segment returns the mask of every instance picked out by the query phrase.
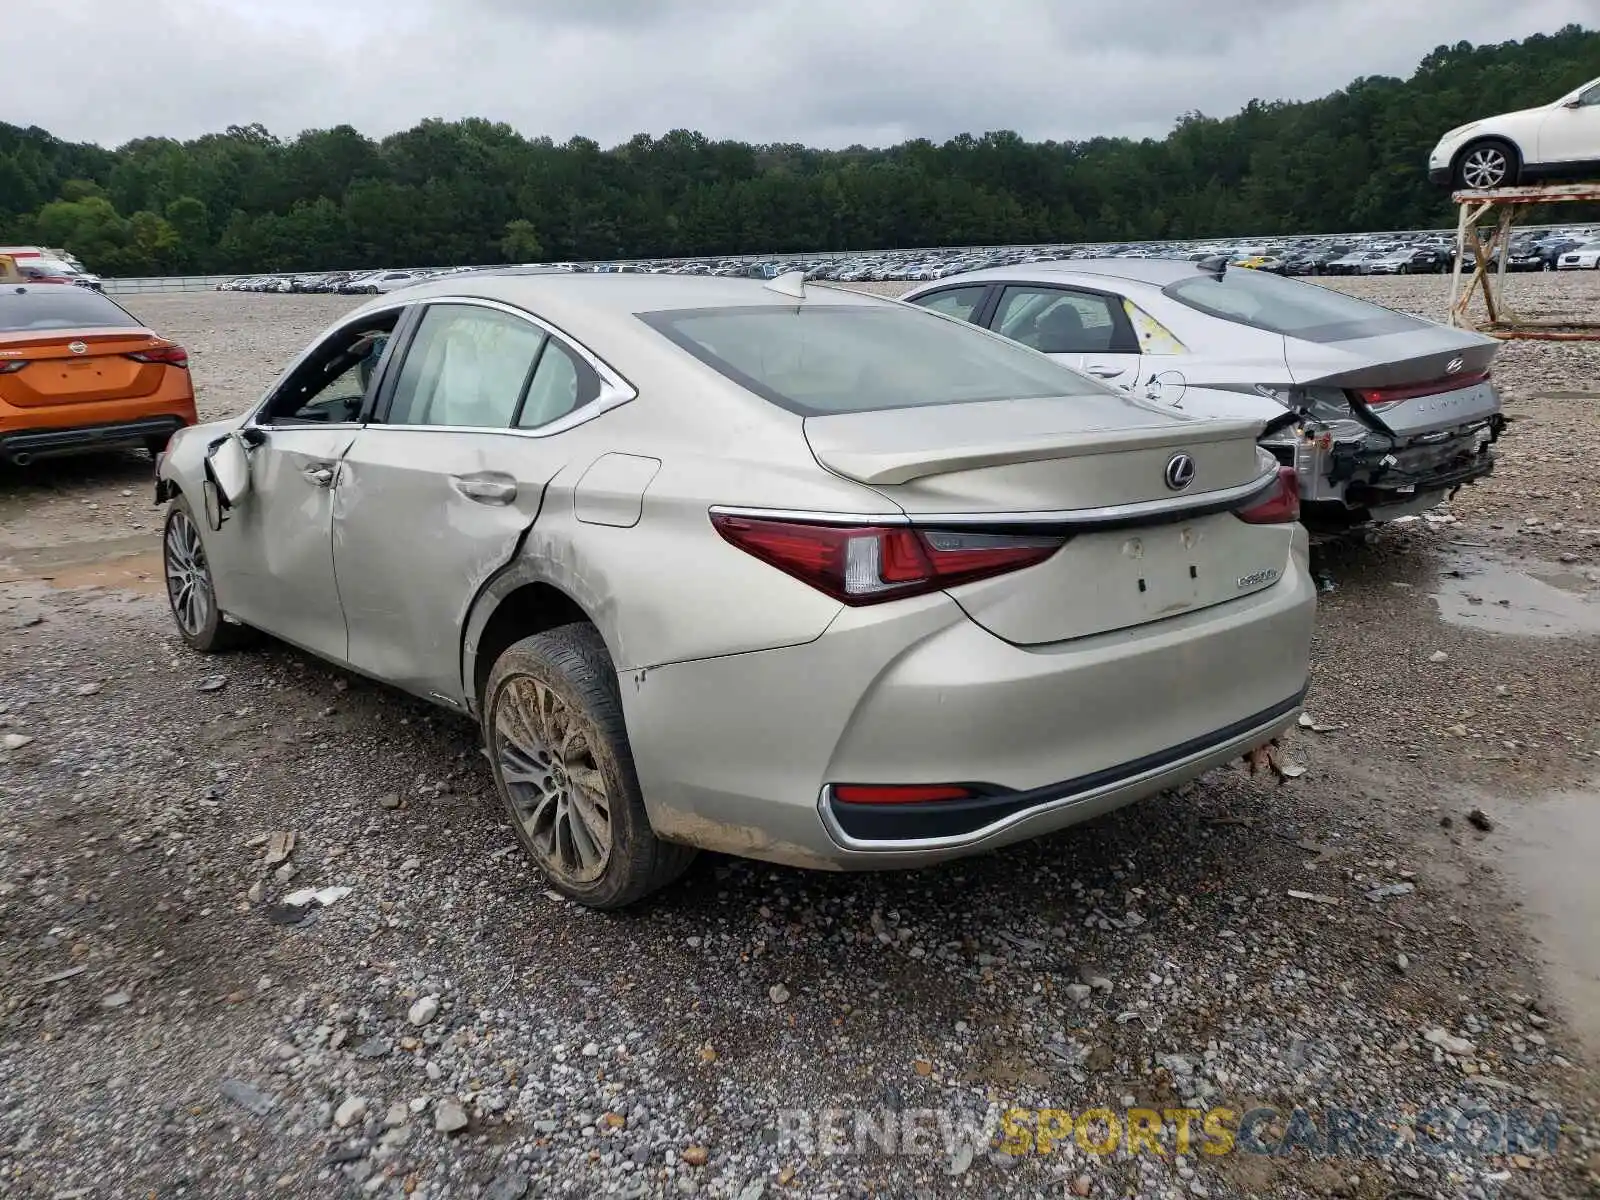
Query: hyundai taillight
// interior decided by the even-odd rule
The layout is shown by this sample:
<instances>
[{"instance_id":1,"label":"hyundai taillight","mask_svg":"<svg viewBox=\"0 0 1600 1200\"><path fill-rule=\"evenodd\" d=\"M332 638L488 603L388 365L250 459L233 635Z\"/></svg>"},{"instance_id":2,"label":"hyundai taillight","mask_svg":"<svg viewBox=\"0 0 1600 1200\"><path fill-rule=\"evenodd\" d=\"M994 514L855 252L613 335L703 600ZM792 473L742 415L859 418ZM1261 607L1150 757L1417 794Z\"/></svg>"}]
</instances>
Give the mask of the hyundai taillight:
<instances>
[{"instance_id":1,"label":"hyundai taillight","mask_svg":"<svg viewBox=\"0 0 1600 1200\"><path fill-rule=\"evenodd\" d=\"M1265 498L1246 508L1235 510L1235 516L1248 523L1261 524L1291 523L1300 520L1300 501L1298 477L1294 467L1281 467L1278 471L1276 484Z\"/></svg>"},{"instance_id":2,"label":"hyundai taillight","mask_svg":"<svg viewBox=\"0 0 1600 1200\"><path fill-rule=\"evenodd\" d=\"M1035 565L1050 557L1067 539L1061 536L1015 536L868 525L849 526L814 524L752 516L712 513L712 523L724 539L744 551L847 604L859 606L943 589Z\"/></svg>"},{"instance_id":3,"label":"hyundai taillight","mask_svg":"<svg viewBox=\"0 0 1600 1200\"><path fill-rule=\"evenodd\" d=\"M140 362L151 363L160 363L186 369L189 364L189 357L186 350L179 345L169 344L130 353L126 356Z\"/></svg>"},{"instance_id":4,"label":"hyundai taillight","mask_svg":"<svg viewBox=\"0 0 1600 1200\"><path fill-rule=\"evenodd\" d=\"M1485 371L1412 384L1366 389L1355 389L1355 394L1371 409L1379 411L1391 405L1417 397L1440 394L1489 382L1491 372Z\"/></svg>"},{"instance_id":5,"label":"hyundai taillight","mask_svg":"<svg viewBox=\"0 0 1600 1200\"><path fill-rule=\"evenodd\" d=\"M8 374L18 372L28 365L27 360L13 360L11 361L0 362L0 375Z\"/></svg>"}]
</instances>

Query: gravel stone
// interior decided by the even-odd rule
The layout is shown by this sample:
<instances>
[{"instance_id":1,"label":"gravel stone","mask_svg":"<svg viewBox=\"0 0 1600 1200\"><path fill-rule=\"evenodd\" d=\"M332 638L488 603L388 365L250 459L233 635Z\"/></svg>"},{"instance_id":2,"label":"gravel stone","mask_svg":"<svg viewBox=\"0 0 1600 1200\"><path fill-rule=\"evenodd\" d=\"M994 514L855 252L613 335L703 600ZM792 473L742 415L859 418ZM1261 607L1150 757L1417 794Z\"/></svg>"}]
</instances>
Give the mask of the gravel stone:
<instances>
[{"instance_id":1,"label":"gravel stone","mask_svg":"<svg viewBox=\"0 0 1600 1200\"><path fill-rule=\"evenodd\" d=\"M469 1121L467 1112L459 1102L452 1098L447 1098L434 1105L434 1125L439 1132L448 1135L460 1133L467 1128Z\"/></svg>"}]
</instances>

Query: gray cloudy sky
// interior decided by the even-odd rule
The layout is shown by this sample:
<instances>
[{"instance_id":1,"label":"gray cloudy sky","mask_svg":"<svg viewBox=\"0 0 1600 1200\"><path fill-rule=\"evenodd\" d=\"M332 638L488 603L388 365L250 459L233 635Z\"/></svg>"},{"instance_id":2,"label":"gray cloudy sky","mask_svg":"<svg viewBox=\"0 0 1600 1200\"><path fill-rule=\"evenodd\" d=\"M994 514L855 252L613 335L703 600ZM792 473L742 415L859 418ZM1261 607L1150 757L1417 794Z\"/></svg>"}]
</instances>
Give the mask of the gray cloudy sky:
<instances>
[{"instance_id":1,"label":"gray cloudy sky","mask_svg":"<svg viewBox=\"0 0 1600 1200\"><path fill-rule=\"evenodd\" d=\"M1594 0L2 0L7 45L37 48L38 56L13 50L11 63L38 61L44 70L0 71L0 119L110 145L147 134L187 137L257 120L281 136L346 122L377 137L429 117L484 116L560 141L579 133L610 146L636 133L691 127L710 136L839 147L1011 128L1032 139L1162 135L1185 109L1225 116L1252 98L1310 98L1369 74L1408 75L1420 57L1440 43L1500 41L1600 17Z\"/></svg>"}]
</instances>

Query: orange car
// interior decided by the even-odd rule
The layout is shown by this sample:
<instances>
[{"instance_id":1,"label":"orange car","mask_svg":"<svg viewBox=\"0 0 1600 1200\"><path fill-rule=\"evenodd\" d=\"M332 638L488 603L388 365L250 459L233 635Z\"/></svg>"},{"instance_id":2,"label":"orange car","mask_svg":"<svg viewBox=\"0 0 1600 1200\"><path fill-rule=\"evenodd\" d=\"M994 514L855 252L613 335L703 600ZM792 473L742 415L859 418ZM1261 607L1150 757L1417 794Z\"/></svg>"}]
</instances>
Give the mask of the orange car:
<instances>
[{"instance_id":1,"label":"orange car","mask_svg":"<svg viewBox=\"0 0 1600 1200\"><path fill-rule=\"evenodd\" d=\"M158 454L174 431L197 420L187 351L146 327L112 300L89 289L57 284L32 285L0 282L0 459L22 467L36 458L93 450L143 446Z\"/></svg>"}]
</instances>

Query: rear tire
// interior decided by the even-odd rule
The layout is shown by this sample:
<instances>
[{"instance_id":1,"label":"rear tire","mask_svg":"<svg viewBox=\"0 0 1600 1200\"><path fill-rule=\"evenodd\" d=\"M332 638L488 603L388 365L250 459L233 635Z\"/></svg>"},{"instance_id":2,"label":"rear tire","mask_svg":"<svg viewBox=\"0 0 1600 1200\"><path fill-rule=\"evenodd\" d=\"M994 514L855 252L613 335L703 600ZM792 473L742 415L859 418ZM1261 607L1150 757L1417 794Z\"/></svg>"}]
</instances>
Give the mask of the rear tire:
<instances>
[{"instance_id":1,"label":"rear tire","mask_svg":"<svg viewBox=\"0 0 1600 1200\"><path fill-rule=\"evenodd\" d=\"M522 639L505 650L492 666L480 706L483 733L500 799L520 844L557 892L596 909L620 909L673 882L688 868L698 851L656 838L643 802L626 730L615 668L597 630L589 624L570 624Z\"/></svg>"},{"instance_id":2,"label":"rear tire","mask_svg":"<svg viewBox=\"0 0 1600 1200\"><path fill-rule=\"evenodd\" d=\"M1468 145L1458 156L1454 172L1457 189L1466 190L1486 190L1516 185L1521 161L1515 147L1502 139L1486 139Z\"/></svg>"},{"instance_id":3,"label":"rear tire","mask_svg":"<svg viewBox=\"0 0 1600 1200\"><path fill-rule=\"evenodd\" d=\"M219 608L198 522L185 499L180 496L169 505L163 532L163 571L170 608L181 638L192 649L204 654L224 653L250 645L260 637L255 629L227 621Z\"/></svg>"}]
</instances>

